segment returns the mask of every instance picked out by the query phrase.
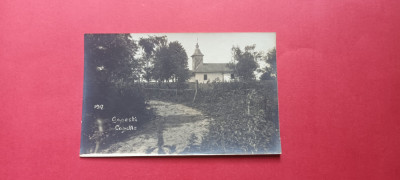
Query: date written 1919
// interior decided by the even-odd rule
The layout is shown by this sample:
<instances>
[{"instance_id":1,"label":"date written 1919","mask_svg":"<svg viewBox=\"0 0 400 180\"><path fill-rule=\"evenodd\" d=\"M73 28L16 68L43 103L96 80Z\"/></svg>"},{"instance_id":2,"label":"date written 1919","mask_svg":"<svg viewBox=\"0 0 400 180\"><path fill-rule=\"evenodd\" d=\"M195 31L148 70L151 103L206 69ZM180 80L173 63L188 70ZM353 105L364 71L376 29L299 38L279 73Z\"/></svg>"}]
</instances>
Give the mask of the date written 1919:
<instances>
[{"instance_id":1,"label":"date written 1919","mask_svg":"<svg viewBox=\"0 0 400 180\"><path fill-rule=\"evenodd\" d=\"M95 106L94 104L94 109L104 110L102 109L104 108L103 104L96 104Z\"/></svg>"}]
</instances>

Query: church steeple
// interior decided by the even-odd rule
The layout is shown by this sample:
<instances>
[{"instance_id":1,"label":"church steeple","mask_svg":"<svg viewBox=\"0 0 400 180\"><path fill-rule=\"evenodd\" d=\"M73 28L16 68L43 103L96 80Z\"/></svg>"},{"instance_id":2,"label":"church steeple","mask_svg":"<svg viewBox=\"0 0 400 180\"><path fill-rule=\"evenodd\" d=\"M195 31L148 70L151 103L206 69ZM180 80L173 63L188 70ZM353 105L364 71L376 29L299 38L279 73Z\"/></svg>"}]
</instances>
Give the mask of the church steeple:
<instances>
[{"instance_id":1,"label":"church steeple","mask_svg":"<svg viewBox=\"0 0 400 180\"><path fill-rule=\"evenodd\" d=\"M203 56L204 56L201 52L199 48L199 46L197 42L195 47L196 47L194 54L190 57L192 57L192 67L193 69L192 68L193 72L199 65L203 63Z\"/></svg>"},{"instance_id":2,"label":"church steeple","mask_svg":"<svg viewBox=\"0 0 400 180\"><path fill-rule=\"evenodd\" d=\"M194 54L193 53L192 57L195 56L204 56L201 52L199 48L199 46L197 42L196 44L196 48Z\"/></svg>"}]
</instances>

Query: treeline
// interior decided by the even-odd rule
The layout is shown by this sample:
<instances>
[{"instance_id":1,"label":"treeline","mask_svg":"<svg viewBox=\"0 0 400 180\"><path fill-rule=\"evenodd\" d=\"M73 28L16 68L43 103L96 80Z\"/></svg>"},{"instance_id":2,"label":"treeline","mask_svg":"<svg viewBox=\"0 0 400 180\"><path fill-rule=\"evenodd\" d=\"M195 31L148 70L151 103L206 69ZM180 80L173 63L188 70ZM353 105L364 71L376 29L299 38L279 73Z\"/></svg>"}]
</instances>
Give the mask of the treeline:
<instances>
[{"instance_id":1,"label":"treeline","mask_svg":"<svg viewBox=\"0 0 400 180\"><path fill-rule=\"evenodd\" d=\"M190 76L188 66L188 57L186 52L182 45L177 41L169 42L166 36L153 36L143 37L137 41L133 40L130 34L87 34L85 37L85 56L88 72L90 77L97 77L90 80L110 83L118 86L127 83L133 83L143 80L165 82L163 81L185 82Z\"/></svg>"},{"instance_id":2,"label":"treeline","mask_svg":"<svg viewBox=\"0 0 400 180\"><path fill-rule=\"evenodd\" d=\"M149 82L152 80L159 82L164 82L172 80L174 82L181 85L190 77L188 66L188 57L186 51L178 41L167 43L167 36L149 36L145 38L140 38L138 44L143 50L142 60L145 61L145 66L143 69L143 76L146 81Z\"/></svg>"},{"instance_id":3,"label":"treeline","mask_svg":"<svg viewBox=\"0 0 400 180\"><path fill-rule=\"evenodd\" d=\"M91 81L104 82L110 83L116 86L122 86L140 81L169 82L183 83L191 77L188 67L188 56L184 48L178 41L168 42L167 36L149 36L140 38L138 41L133 40L130 34L87 34L85 37L85 59L88 59L86 63L87 70L90 77L96 77L90 79ZM232 60L230 63L231 68L234 69L234 73L238 80L243 81L253 80L257 79L266 80L276 77L276 48L264 51L255 51L256 45L250 45L243 48L236 46L232 46ZM267 66L260 67L261 62ZM261 77L256 77L256 74L262 74Z\"/></svg>"}]
</instances>

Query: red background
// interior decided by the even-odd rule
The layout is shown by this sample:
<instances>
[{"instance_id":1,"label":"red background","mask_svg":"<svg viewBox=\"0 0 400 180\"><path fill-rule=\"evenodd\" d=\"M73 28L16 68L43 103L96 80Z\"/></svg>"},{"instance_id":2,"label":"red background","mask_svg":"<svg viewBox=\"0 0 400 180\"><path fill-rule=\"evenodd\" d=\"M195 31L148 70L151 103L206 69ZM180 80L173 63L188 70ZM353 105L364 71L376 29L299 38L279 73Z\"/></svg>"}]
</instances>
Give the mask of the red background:
<instances>
[{"instance_id":1,"label":"red background","mask_svg":"<svg viewBox=\"0 0 400 180\"><path fill-rule=\"evenodd\" d=\"M1 99L0 164L0 179L118 179L122 178L139 179L147 178L168 179L184 178L211 179L249 179L262 178L287 179L400 179L400 123L400 6L399 1L369 0L341 1L258 1L254 0L240 1L225 0L221 1L206 0L168 1L140 0L107 1L1 0L0 5L0 91ZM125 33L130 32L277 32L278 80L281 135L283 155L279 156L231 157L98 158L79 158L80 130L83 78L83 33Z\"/></svg>"}]
</instances>

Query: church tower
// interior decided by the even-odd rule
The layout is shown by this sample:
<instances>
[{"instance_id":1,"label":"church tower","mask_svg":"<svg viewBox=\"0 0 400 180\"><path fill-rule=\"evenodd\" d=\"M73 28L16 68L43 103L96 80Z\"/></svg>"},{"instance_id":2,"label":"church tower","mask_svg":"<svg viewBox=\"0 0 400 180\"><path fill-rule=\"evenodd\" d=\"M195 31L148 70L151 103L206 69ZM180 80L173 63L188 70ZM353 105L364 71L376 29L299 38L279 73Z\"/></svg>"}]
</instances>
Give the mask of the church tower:
<instances>
[{"instance_id":1,"label":"church tower","mask_svg":"<svg viewBox=\"0 0 400 180\"><path fill-rule=\"evenodd\" d=\"M201 64L203 64L203 56L204 56L201 52L199 48L198 42L197 44L196 42L196 48L194 54L190 57L192 57L192 67L193 69L191 70L195 71L196 68Z\"/></svg>"}]
</instances>

